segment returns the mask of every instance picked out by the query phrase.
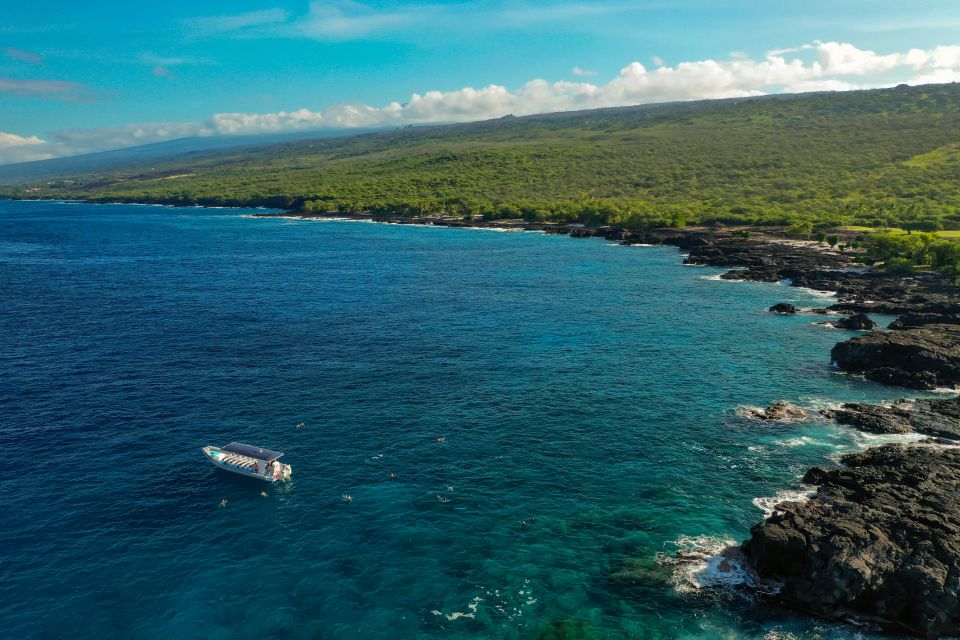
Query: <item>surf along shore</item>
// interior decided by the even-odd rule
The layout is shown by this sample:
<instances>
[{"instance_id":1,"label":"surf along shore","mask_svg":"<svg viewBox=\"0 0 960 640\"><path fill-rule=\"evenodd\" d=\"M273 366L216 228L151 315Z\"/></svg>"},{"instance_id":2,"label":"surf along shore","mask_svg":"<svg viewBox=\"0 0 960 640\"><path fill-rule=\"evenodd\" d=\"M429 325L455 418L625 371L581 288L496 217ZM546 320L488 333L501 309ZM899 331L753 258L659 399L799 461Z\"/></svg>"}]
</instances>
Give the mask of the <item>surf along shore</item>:
<instances>
[{"instance_id":1,"label":"surf along shore","mask_svg":"<svg viewBox=\"0 0 960 640\"><path fill-rule=\"evenodd\" d=\"M837 469L810 468L802 481L817 488L810 500L779 503L768 518L754 527L748 540L723 552L721 565L751 575L756 597L827 619L857 619L887 630L929 637L960 634L960 398L940 400L904 399L890 406L850 404L822 413L825 418L871 433L919 433L929 436L913 445L884 445L844 457ZM713 228L653 229L597 228L516 220L489 221L286 212L255 214L259 217L320 218L565 234L580 238L597 237L627 245L671 245L685 253L684 263L727 268L721 279L780 282L836 294L836 302L825 308L804 310L777 304L770 312L818 314L835 326L858 331L832 348L831 361L841 370L884 384L923 390L954 388L960 383L960 292L951 279L931 272L907 278L856 265L851 258L814 243L788 240L773 234ZM757 419L795 418L796 408L777 402L767 410L758 412ZM874 330L870 312L898 316L887 330Z\"/></svg>"}]
</instances>

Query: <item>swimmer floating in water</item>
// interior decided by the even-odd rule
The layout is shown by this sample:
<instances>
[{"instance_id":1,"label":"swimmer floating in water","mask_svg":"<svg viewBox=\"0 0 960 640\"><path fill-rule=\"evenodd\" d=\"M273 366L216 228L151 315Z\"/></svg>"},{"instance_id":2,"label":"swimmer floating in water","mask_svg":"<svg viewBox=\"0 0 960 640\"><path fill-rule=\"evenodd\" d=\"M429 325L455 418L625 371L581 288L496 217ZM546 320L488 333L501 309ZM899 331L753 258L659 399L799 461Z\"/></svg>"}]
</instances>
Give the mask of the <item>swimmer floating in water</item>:
<instances>
[{"instance_id":1,"label":"swimmer floating in water","mask_svg":"<svg viewBox=\"0 0 960 640\"><path fill-rule=\"evenodd\" d=\"M384 454L380 453L380 454L373 455L371 459L374 460L379 460L383 458L384 456Z\"/></svg>"},{"instance_id":2,"label":"swimmer floating in water","mask_svg":"<svg viewBox=\"0 0 960 640\"><path fill-rule=\"evenodd\" d=\"M348 494L343 494L342 498L343 502L348 503L352 503L352 496Z\"/></svg>"},{"instance_id":3,"label":"swimmer floating in water","mask_svg":"<svg viewBox=\"0 0 960 640\"><path fill-rule=\"evenodd\" d=\"M436 442L441 443L445 442L446 437L437 437L436 440Z\"/></svg>"},{"instance_id":4,"label":"swimmer floating in water","mask_svg":"<svg viewBox=\"0 0 960 640\"><path fill-rule=\"evenodd\" d=\"M437 500L443 503L446 503L450 501L449 499L439 494L436 495Z\"/></svg>"},{"instance_id":5,"label":"swimmer floating in water","mask_svg":"<svg viewBox=\"0 0 960 640\"><path fill-rule=\"evenodd\" d=\"M302 422L297 423L295 426L296 429L301 429L305 428L305 423L301 421Z\"/></svg>"},{"instance_id":6,"label":"swimmer floating in water","mask_svg":"<svg viewBox=\"0 0 960 640\"><path fill-rule=\"evenodd\" d=\"M219 506L222 508L226 507L228 503L227 498L226 500L225 498L220 501Z\"/></svg>"},{"instance_id":7,"label":"swimmer floating in water","mask_svg":"<svg viewBox=\"0 0 960 640\"><path fill-rule=\"evenodd\" d=\"M391 480L396 480L398 476L397 475L396 473L391 472L388 474L388 478Z\"/></svg>"},{"instance_id":8,"label":"swimmer floating in water","mask_svg":"<svg viewBox=\"0 0 960 640\"><path fill-rule=\"evenodd\" d=\"M263 497L267 497L268 494L263 490L261 490L260 495Z\"/></svg>"}]
</instances>

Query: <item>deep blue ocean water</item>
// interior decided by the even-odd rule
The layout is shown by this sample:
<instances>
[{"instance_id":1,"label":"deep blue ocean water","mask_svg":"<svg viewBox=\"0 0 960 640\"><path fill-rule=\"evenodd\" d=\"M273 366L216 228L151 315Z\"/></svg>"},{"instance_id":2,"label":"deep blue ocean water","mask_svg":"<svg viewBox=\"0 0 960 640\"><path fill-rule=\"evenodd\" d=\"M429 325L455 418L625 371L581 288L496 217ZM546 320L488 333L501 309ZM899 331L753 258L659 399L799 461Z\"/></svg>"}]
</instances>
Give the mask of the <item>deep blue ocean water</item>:
<instances>
[{"instance_id":1,"label":"deep blue ocean water","mask_svg":"<svg viewBox=\"0 0 960 640\"><path fill-rule=\"evenodd\" d=\"M65 638L687 638L848 638L862 632L756 606L734 592L695 589L706 574L657 561L680 546L710 548L743 538L764 515L754 500L800 489L802 472L876 440L824 422L758 423L737 416L736 408L786 399L813 408L840 401L893 399L903 392L835 374L828 366L829 348L848 333L815 326L810 316L782 317L764 312L775 301L820 307L828 299L788 286L717 281L718 269L684 267L676 250L532 234L342 222L252 218L253 211L0 201L0 444L6 469L0 477L0 620L8 637ZM272 487L219 472L204 460L199 447L233 439L282 450L293 467L293 482Z\"/></svg>"}]
</instances>

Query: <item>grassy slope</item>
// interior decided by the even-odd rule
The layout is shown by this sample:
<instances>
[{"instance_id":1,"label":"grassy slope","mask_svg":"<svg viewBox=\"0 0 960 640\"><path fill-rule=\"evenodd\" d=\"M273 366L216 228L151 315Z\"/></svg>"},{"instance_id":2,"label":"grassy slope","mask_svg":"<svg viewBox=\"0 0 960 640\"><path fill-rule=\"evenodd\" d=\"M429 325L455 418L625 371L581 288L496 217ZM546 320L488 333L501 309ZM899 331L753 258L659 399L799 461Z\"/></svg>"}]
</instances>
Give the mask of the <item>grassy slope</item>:
<instances>
[{"instance_id":1,"label":"grassy slope","mask_svg":"<svg viewBox=\"0 0 960 640\"><path fill-rule=\"evenodd\" d=\"M748 100L677 104L507 119L464 125L417 128L331 140L307 141L133 167L104 174L76 176L74 183L52 182L31 195L234 204L293 204L314 201L313 208L349 211L409 209L421 211L483 212L494 216L505 205L516 205L529 217L575 217L622 222L661 222L666 213L690 221L717 219L758 223L810 219L819 222L894 226L917 219L938 219L948 227L960 225L960 84Z\"/></svg>"}]
</instances>

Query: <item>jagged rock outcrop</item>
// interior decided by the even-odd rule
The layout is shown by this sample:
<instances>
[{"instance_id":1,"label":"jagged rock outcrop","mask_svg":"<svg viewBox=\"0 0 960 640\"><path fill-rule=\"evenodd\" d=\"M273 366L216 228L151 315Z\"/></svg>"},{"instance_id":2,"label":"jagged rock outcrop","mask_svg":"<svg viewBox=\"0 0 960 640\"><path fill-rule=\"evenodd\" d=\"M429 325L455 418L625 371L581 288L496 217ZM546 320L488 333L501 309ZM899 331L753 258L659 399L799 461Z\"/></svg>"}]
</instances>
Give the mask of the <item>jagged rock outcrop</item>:
<instances>
[{"instance_id":1,"label":"jagged rock outcrop","mask_svg":"<svg viewBox=\"0 0 960 640\"><path fill-rule=\"evenodd\" d=\"M895 433L920 433L942 438L953 438L960 439L960 397L945 400L929 399L901 400L889 406L863 403L849 403L842 405L839 409L822 411L822 415L866 432L882 434Z\"/></svg>"},{"instance_id":2,"label":"jagged rock outcrop","mask_svg":"<svg viewBox=\"0 0 960 640\"><path fill-rule=\"evenodd\" d=\"M833 322L833 325L837 328L856 330L870 330L877 326L877 323L872 320L867 314L859 312Z\"/></svg>"},{"instance_id":3,"label":"jagged rock outcrop","mask_svg":"<svg viewBox=\"0 0 960 640\"><path fill-rule=\"evenodd\" d=\"M784 503L770 518L752 529L751 538L743 544L744 553L760 576L783 582L778 597L782 604L830 618L854 615L890 628L932 638L960 634L960 450L922 446L890 445L843 457L844 468L829 470L814 467L803 481L820 485L816 496L806 502Z\"/></svg>"},{"instance_id":4,"label":"jagged rock outcrop","mask_svg":"<svg viewBox=\"0 0 960 640\"><path fill-rule=\"evenodd\" d=\"M920 313L908 313L900 316L887 327L892 330L923 326L931 324L960 324L960 315L954 314Z\"/></svg>"},{"instance_id":5,"label":"jagged rock outcrop","mask_svg":"<svg viewBox=\"0 0 960 640\"><path fill-rule=\"evenodd\" d=\"M831 352L831 357L838 367L847 371L862 373L869 379L880 382L921 389L931 389L941 386L953 386L960 383L960 325L936 324L884 333L874 332L836 345Z\"/></svg>"},{"instance_id":6,"label":"jagged rock outcrop","mask_svg":"<svg viewBox=\"0 0 960 640\"><path fill-rule=\"evenodd\" d=\"M806 419L807 415L806 410L784 401L777 401L766 408L751 408L746 411L746 416L754 419L761 420L792 422Z\"/></svg>"}]
</instances>

